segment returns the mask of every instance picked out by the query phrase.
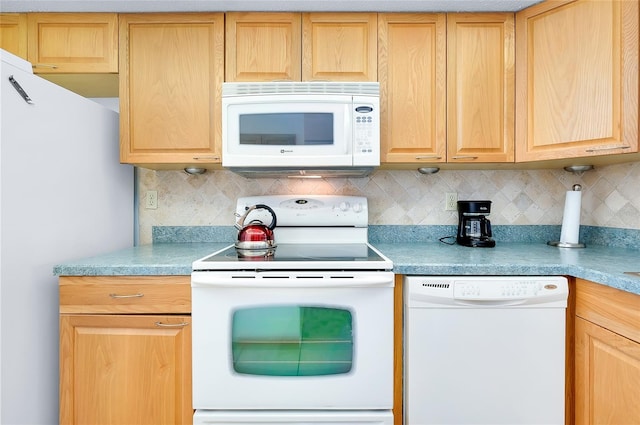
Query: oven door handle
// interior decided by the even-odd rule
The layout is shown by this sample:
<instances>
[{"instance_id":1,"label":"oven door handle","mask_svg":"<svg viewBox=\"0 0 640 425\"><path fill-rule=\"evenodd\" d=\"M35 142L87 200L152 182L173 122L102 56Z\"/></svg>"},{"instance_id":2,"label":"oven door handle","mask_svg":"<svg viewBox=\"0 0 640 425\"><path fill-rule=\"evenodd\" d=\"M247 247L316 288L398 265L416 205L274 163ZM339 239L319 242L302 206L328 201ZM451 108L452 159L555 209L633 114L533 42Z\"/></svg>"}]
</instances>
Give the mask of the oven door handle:
<instances>
[{"instance_id":1,"label":"oven door handle","mask_svg":"<svg viewBox=\"0 0 640 425\"><path fill-rule=\"evenodd\" d=\"M394 283L393 278L390 279L386 274L383 276L366 276L346 277L342 276L336 277L321 277L317 278L311 277L291 277L283 276L279 278L270 277L266 278L260 277L251 278L247 277L241 277L231 278L225 277L217 278L212 276L201 279L192 279L192 287L213 287L256 288L339 288L356 287L360 288L365 287L393 287Z\"/></svg>"}]
</instances>

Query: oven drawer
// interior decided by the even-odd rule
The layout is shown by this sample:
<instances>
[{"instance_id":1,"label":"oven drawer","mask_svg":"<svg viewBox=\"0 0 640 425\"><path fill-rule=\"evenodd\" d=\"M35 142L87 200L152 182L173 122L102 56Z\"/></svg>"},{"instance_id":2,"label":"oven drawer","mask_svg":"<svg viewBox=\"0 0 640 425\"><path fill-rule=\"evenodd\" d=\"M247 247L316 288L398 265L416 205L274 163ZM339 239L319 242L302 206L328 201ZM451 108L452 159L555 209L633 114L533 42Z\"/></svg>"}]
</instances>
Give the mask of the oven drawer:
<instances>
[{"instance_id":1,"label":"oven drawer","mask_svg":"<svg viewBox=\"0 0 640 425\"><path fill-rule=\"evenodd\" d=\"M64 276L59 278L60 313L106 313L116 314L139 313L191 313L191 297L190 276Z\"/></svg>"}]
</instances>

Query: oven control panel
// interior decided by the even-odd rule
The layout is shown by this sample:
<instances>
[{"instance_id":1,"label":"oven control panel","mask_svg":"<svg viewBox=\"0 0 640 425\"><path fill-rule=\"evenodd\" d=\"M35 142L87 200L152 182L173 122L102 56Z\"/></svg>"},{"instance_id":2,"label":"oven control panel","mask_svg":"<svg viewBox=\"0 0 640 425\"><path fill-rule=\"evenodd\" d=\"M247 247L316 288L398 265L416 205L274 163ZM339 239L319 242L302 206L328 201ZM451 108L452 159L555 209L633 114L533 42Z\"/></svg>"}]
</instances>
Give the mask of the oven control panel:
<instances>
[{"instance_id":1,"label":"oven control panel","mask_svg":"<svg viewBox=\"0 0 640 425\"><path fill-rule=\"evenodd\" d=\"M368 207L367 198L356 196L310 195L272 195L270 196L256 196L239 198L237 202L236 213L241 215L253 205L261 204L268 205L276 214L278 227L304 227L308 226L319 227L368 227ZM271 220L269 211L255 210L246 218L245 223L255 219L267 222Z\"/></svg>"}]
</instances>

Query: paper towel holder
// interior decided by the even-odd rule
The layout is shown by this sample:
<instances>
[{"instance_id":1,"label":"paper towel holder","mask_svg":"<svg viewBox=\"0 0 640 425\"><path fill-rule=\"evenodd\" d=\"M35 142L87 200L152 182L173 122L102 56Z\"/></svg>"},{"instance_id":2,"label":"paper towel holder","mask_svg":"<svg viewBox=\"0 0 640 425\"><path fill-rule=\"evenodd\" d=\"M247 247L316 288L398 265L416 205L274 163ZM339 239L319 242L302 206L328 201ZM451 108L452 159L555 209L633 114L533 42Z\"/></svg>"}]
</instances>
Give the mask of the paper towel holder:
<instances>
[{"instance_id":1,"label":"paper towel holder","mask_svg":"<svg viewBox=\"0 0 640 425\"><path fill-rule=\"evenodd\" d=\"M562 248L585 248L586 246L585 244L580 242L574 243L558 241L551 241L547 242L548 245ZM573 191L581 191L582 187L580 184L575 184L571 187Z\"/></svg>"}]
</instances>

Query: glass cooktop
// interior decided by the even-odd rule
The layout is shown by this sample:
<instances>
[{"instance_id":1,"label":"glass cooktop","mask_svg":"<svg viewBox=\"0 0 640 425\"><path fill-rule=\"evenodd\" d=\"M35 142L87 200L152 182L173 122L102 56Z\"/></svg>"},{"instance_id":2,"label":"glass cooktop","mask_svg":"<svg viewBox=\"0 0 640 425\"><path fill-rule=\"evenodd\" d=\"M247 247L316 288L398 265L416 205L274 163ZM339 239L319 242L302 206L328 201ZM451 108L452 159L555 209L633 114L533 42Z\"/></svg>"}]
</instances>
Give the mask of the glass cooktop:
<instances>
[{"instance_id":1,"label":"glass cooktop","mask_svg":"<svg viewBox=\"0 0 640 425\"><path fill-rule=\"evenodd\" d=\"M354 244L296 244L279 244L270 251L238 251L233 245L216 252L193 263L193 270L230 269L245 269L247 265L251 268L278 269L288 268L321 269L380 269L391 270L392 262L369 244L360 243Z\"/></svg>"}]
</instances>

